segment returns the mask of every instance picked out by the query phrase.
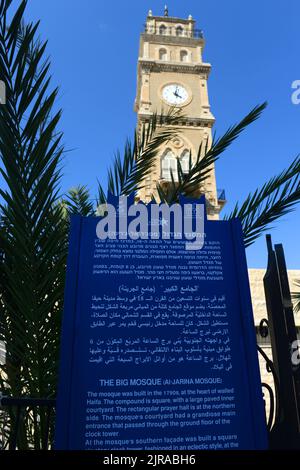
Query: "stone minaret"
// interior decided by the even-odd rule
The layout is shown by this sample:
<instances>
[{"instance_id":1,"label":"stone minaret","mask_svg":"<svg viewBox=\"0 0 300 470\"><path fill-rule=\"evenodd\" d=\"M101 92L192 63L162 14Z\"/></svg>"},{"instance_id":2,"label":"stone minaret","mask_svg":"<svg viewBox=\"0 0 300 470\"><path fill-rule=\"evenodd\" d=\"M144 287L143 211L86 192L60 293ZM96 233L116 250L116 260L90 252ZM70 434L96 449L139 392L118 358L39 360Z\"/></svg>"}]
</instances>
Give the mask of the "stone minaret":
<instances>
[{"instance_id":1,"label":"stone minaret","mask_svg":"<svg viewBox=\"0 0 300 470\"><path fill-rule=\"evenodd\" d=\"M207 82L211 67L210 63L203 62L202 56L205 42L202 31L195 29L195 22L190 14L187 20L170 16L165 6L164 16L153 16L151 9L148 14L144 31L141 35L138 62L137 85L137 94L134 107L138 117L138 126L143 121L147 121L152 113L166 112L170 106L181 108L183 117L179 119L180 136L160 150L155 167L151 175L147 180L144 188L140 191L139 198L148 203L155 190L158 181L165 186L171 180L170 171L177 168L176 158L180 159L184 171L188 171L189 159L189 151L195 157L201 142L207 142L210 146L212 137L212 128L215 121L210 109L208 94ZM224 192L219 198L216 187L215 172L213 167L211 174L204 187L198 189L206 194L208 202L208 214L211 219L218 219L219 213L225 202Z\"/></svg>"}]
</instances>

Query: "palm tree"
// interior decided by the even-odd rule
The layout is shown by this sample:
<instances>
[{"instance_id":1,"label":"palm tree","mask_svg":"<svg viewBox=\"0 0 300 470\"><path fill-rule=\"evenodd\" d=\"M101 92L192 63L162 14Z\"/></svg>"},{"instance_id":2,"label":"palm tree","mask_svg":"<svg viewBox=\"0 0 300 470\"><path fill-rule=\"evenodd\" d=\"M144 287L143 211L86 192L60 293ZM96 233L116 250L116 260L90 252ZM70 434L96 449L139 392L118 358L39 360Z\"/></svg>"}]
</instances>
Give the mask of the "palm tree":
<instances>
[{"instance_id":1,"label":"palm tree","mask_svg":"<svg viewBox=\"0 0 300 470\"><path fill-rule=\"evenodd\" d=\"M57 89L51 87L49 59L45 58L46 45L37 38L38 24L25 24L23 19L27 0L22 0L18 9L13 9L13 0L0 0L0 78L6 84L7 104L0 107L0 170L4 183L0 191L0 247L0 339L6 346L6 363L0 366L0 385L2 393L15 396L54 397L56 392L60 329L64 287L69 218L70 214L95 215L99 204L105 203L109 192L115 195L128 195L142 188L146 178L150 173L160 148L179 132L176 126L176 110L161 116L154 116L135 133L133 143L126 142L123 155L117 154L108 173L108 184L106 190L99 184L95 203L91 198L88 189L82 186L73 189L62 198L60 188L61 166L64 149L59 125L61 112L56 109ZM239 217L242 222L246 247L254 242L274 221L293 209L300 199L299 173L300 161L298 156L288 168L249 195L244 202L238 203L228 218ZM243 119L231 128L220 138L214 140L210 148L200 148L195 158L190 157L190 171L185 175L178 161L177 176L167 188L157 187L157 201L177 202L180 194L190 197L209 176L212 165L237 137L261 115L266 103L256 107ZM41 448L46 417L41 409L25 413L18 439L18 448ZM14 412L10 410L7 437L9 442L15 419Z\"/></svg>"},{"instance_id":2,"label":"palm tree","mask_svg":"<svg viewBox=\"0 0 300 470\"><path fill-rule=\"evenodd\" d=\"M299 292L292 292L292 298L294 305L294 309L295 313L296 313L300 312L300 280L295 280L294 283L296 287L297 285L298 291Z\"/></svg>"},{"instance_id":3,"label":"palm tree","mask_svg":"<svg viewBox=\"0 0 300 470\"><path fill-rule=\"evenodd\" d=\"M6 87L6 104L0 107L0 136L1 174L4 182L0 192L1 229L0 234L2 257L0 272L0 310L1 326L0 339L4 341L6 349L6 363L1 366L0 383L2 393L17 396L28 395L34 397L54 397L56 390L59 336L64 286L66 251L67 247L65 226L59 205L55 205L59 190L61 160L63 152L62 135L58 129L61 111L54 108L58 90L51 88L49 72L50 64L45 55L46 43L42 43L37 37L38 24L25 24L23 20L27 0L22 1L17 10L13 11L11 0L0 0L0 77ZM44 413L35 411L26 414L19 433L18 447L26 448L30 445L40 448L46 418ZM9 416L12 427L16 418L12 409Z\"/></svg>"},{"instance_id":4,"label":"palm tree","mask_svg":"<svg viewBox=\"0 0 300 470\"><path fill-rule=\"evenodd\" d=\"M225 220L239 217L243 229L245 246L248 247L252 244L267 230L271 230L271 224L284 215L294 210L300 199L300 155L298 155L286 169L271 178L259 188L248 194L243 202L237 202L232 212L223 216ZM231 126L223 136L213 140L211 147L200 145L195 159L190 155L189 173L183 173L180 161L177 159L177 175L171 174L171 183L166 187L162 187L158 182L156 201L171 204L178 202L180 194L186 197L194 197L195 193L201 187L209 177L214 164L235 139L252 123L259 118L267 104L263 104L255 107L238 124ZM135 133L135 144L132 150L130 145L127 141L123 158L118 154L108 172L108 183L106 191L99 182L98 187L98 195L94 209L89 212L94 215L97 211L97 206L106 202L109 194L118 195L128 195L143 187L145 178L151 173L153 161L156 157L161 144L158 140L153 152L148 149L143 140L141 145L144 150L139 153L136 150L139 140L139 134ZM155 116L149 121L150 141L153 133L157 132L157 117ZM85 187L84 199L85 203L81 200L82 207L90 203L90 196ZM173 116L167 128L172 130L172 124L176 123L178 116ZM69 198L73 199L77 190L82 194L82 188L75 188ZM86 215L77 205L75 213ZM143 172L139 172L140 165L145 165ZM159 130L164 123L160 121ZM175 126L173 132L179 132Z\"/></svg>"}]
</instances>

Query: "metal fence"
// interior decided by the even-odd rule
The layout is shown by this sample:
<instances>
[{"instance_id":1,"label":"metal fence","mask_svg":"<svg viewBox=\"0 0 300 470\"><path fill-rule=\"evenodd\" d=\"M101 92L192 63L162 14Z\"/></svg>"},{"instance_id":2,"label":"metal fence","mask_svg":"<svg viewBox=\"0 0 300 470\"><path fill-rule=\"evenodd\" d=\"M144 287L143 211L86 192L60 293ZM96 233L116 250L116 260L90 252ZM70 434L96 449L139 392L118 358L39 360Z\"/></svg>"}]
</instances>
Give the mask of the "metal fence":
<instances>
[{"instance_id":1,"label":"metal fence","mask_svg":"<svg viewBox=\"0 0 300 470\"><path fill-rule=\"evenodd\" d=\"M32 398L25 397L17 398L5 396L0 396L0 446L1 450L31 449L40 450L49 450L53 448L54 420L56 403L56 399ZM38 435L34 435L34 432L29 423L35 424L35 430L38 429ZM26 436L22 435L26 426Z\"/></svg>"}]
</instances>

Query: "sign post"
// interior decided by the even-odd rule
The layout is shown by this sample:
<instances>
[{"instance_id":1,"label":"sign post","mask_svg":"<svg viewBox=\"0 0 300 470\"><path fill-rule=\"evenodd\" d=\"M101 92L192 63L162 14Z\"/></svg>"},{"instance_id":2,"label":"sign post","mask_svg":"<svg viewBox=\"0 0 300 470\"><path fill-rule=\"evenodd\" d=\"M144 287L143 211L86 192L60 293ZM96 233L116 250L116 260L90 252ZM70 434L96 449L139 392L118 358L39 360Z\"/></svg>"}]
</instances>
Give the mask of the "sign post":
<instances>
[{"instance_id":1,"label":"sign post","mask_svg":"<svg viewBox=\"0 0 300 470\"><path fill-rule=\"evenodd\" d=\"M204 221L203 248L195 250L187 248L186 237L163 238L163 222L159 236L146 237L145 233L132 237L120 233L120 220L116 226L116 239L99 236L99 218L84 218L77 216L72 219L61 352L61 361L56 430L56 449L117 450L176 450L263 449L267 447L267 436L246 261L239 221ZM151 203L146 209L149 214Z\"/></svg>"}]
</instances>

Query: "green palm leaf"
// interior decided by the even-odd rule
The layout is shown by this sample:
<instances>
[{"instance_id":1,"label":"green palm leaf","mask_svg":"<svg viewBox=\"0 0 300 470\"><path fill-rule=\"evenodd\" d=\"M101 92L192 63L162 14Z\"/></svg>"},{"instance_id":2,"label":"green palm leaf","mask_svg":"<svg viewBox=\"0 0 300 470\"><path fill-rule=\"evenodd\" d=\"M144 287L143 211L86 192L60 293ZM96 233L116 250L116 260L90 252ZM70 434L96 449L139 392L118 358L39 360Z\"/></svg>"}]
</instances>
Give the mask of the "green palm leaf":
<instances>
[{"instance_id":1,"label":"green palm leaf","mask_svg":"<svg viewBox=\"0 0 300 470\"><path fill-rule=\"evenodd\" d=\"M0 369L0 385L3 392L16 396L24 395L43 397L55 396L56 388L61 313L63 298L67 241L66 226L61 206L57 203L59 190L61 160L64 149L61 143L62 136L58 129L61 113L55 106L58 90L51 88L49 73L50 64L45 55L46 44L37 39L38 23L24 23L24 14L27 2L22 0L17 11L10 9L11 0L0 0L0 79L6 83L7 104L0 107L0 142L1 174L5 184L0 190L0 204L1 220L0 239L2 254L0 265L0 318L1 322L0 335L6 346L6 362ZM39 448L42 442L41 431L46 419L42 412L34 411L34 445ZM27 448L33 437L28 431L31 425L28 420L23 419L18 444L18 448Z\"/></svg>"},{"instance_id":2,"label":"green palm leaf","mask_svg":"<svg viewBox=\"0 0 300 470\"><path fill-rule=\"evenodd\" d=\"M94 208L93 201L91 201L89 191L86 186L79 186L69 190L67 197L63 201L64 206L66 209L69 215L75 214L85 216L89 216L94 215Z\"/></svg>"},{"instance_id":3,"label":"green palm leaf","mask_svg":"<svg viewBox=\"0 0 300 470\"><path fill-rule=\"evenodd\" d=\"M249 246L266 231L270 229L272 223L284 215L292 211L298 203L300 199L300 155L290 164L290 166L278 175L273 177L260 188L249 194L243 203L237 203L231 213L224 218L227 219L238 217L242 224L243 229L245 246Z\"/></svg>"},{"instance_id":4,"label":"green palm leaf","mask_svg":"<svg viewBox=\"0 0 300 470\"><path fill-rule=\"evenodd\" d=\"M158 152L161 146L177 135L177 129L176 124L179 115L178 111L172 109L166 114L162 114L158 116L155 114L151 116L147 122L142 122L140 130L135 132L133 145L127 140L122 159L119 151L116 155L112 167L108 171L108 191L106 192L100 184L98 186L98 196L97 200L98 204L103 204L106 200L108 192L114 195L128 195L139 190L143 187L145 179L150 173L157 157Z\"/></svg>"},{"instance_id":5,"label":"green palm leaf","mask_svg":"<svg viewBox=\"0 0 300 470\"><path fill-rule=\"evenodd\" d=\"M177 202L180 194L190 197L202 186L210 175L213 168L214 163L218 160L220 156L241 133L252 123L257 120L268 104L264 103L252 109L238 124L229 128L222 137L214 140L210 148L207 142L200 144L197 156L193 165L190 169L188 173L184 174L179 161L177 167L177 182L172 175L172 183L168 185L166 191L162 188L158 189L158 193L161 201L172 203Z\"/></svg>"},{"instance_id":6,"label":"green palm leaf","mask_svg":"<svg viewBox=\"0 0 300 470\"><path fill-rule=\"evenodd\" d=\"M296 313L300 312L300 280L295 280L297 281L294 281L295 286L297 286L299 290L298 292L292 292L292 298L294 305L294 310Z\"/></svg>"}]
</instances>

